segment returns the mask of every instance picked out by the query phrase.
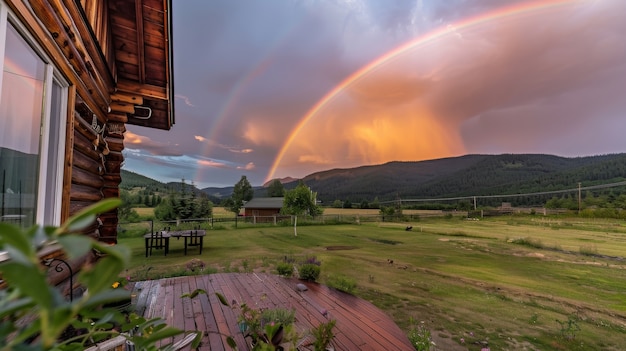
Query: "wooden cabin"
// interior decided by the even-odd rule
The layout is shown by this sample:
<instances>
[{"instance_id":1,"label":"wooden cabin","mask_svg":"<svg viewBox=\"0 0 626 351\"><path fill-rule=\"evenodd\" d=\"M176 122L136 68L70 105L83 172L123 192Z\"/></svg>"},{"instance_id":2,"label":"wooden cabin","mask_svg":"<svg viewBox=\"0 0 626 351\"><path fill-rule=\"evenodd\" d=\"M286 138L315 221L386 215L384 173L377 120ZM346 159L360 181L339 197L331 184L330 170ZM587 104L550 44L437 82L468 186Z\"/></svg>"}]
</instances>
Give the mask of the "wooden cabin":
<instances>
[{"instance_id":1,"label":"wooden cabin","mask_svg":"<svg viewBox=\"0 0 626 351\"><path fill-rule=\"evenodd\" d=\"M244 212L244 216L248 217L257 216L272 216L279 215L283 205L284 197L266 197L262 198L254 198L244 204L243 208Z\"/></svg>"},{"instance_id":2,"label":"wooden cabin","mask_svg":"<svg viewBox=\"0 0 626 351\"><path fill-rule=\"evenodd\" d=\"M120 170L123 162L124 136L127 124L169 130L174 123L174 106L172 61L171 0L0 0L0 220L26 227L34 225L58 225L81 209L102 199L119 196ZM84 234L114 245L117 241L117 211L102 214ZM94 258L90 257L71 264L79 266Z\"/></svg>"}]
</instances>

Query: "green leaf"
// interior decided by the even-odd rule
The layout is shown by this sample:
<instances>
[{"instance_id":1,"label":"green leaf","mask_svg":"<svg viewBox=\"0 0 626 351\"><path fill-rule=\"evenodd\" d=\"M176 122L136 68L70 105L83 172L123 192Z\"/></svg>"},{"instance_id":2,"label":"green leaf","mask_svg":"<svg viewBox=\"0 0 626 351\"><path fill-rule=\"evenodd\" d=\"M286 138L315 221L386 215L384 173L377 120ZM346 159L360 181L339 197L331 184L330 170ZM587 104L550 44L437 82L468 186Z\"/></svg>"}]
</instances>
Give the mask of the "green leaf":
<instances>
[{"instance_id":1,"label":"green leaf","mask_svg":"<svg viewBox=\"0 0 626 351\"><path fill-rule=\"evenodd\" d=\"M107 212L117 207L121 204L121 200L118 198L108 198L87 207L68 219L55 233L58 235L65 233L75 232L83 229L92 224L95 219L96 215Z\"/></svg>"},{"instance_id":2,"label":"green leaf","mask_svg":"<svg viewBox=\"0 0 626 351\"><path fill-rule=\"evenodd\" d=\"M97 294L107 289L111 289L111 284L113 284L125 266L125 262L114 256L106 256L100 259L97 264L91 267L83 269L79 275L78 279L88 287L90 293Z\"/></svg>"},{"instance_id":3,"label":"green leaf","mask_svg":"<svg viewBox=\"0 0 626 351\"><path fill-rule=\"evenodd\" d=\"M6 250L11 246L28 257L34 256L34 249L30 241L28 236L24 233L17 227L8 223L0 222L0 247Z\"/></svg>"},{"instance_id":4,"label":"green leaf","mask_svg":"<svg viewBox=\"0 0 626 351\"><path fill-rule=\"evenodd\" d=\"M181 299L182 298L186 297L193 298L197 297L200 293L205 294L206 294L206 291L202 289L195 289L193 292L189 293L188 293L181 295Z\"/></svg>"},{"instance_id":5,"label":"green leaf","mask_svg":"<svg viewBox=\"0 0 626 351\"><path fill-rule=\"evenodd\" d=\"M126 299L130 298L130 291L121 288L115 289L110 288L93 295L88 295L88 299L83 302L85 308L91 308L99 306L106 303L117 302Z\"/></svg>"},{"instance_id":6,"label":"green leaf","mask_svg":"<svg viewBox=\"0 0 626 351\"><path fill-rule=\"evenodd\" d=\"M195 332L195 337L191 345L191 349L197 349L199 346L202 340L203 334L202 332Z\"/></svg>"},{"instance_id":7,"label":"green leaf","mask_svg":"<svg viewBox=\"0 0 626 351\"><path fill-rule=\"evenodd\" d=\"M170 327L166 327L154 332L150 334L146 337L144 337L145 342L151 343L155 343L158 341L179 335L183 333L184 333L184 331L174 328Z\"/></svg>"},{"instance_id":8,"label":"green leaf","mask_svg":"<svg viewBox=\"0 0 626 351\"><path fill-rule=\"evenodd\" d=\"M67 235L58 238L58 241L63 247L68 256L68 258L73 259L81 257L88 253L92 246L93 241L90 237L83 235Z\"/></svg>"},{"instance_id":9,"label":"green leaf","mask_svg":"<svg viewBox=\"0 0 626 351\"><path fill-rule=\"evenodd\" d=\"M26 265L18 262L11 261L0 264L0 270L4 279L13 287L18 289L23 292L27 292L34 302L42 308L51 308L53 300L53 288L47 284L46 275L37 267L30 265Z\"/></svg>"},{"instance_id":10,"label":"green leaf","mask_svg":"<svg viewBox=\"0 0 626 351\"><path fill-rule=\"evenodd\" d=\"M232 348L231 349L236 351L238 350L237 345L233 337L229 336L228 336L226 340L228 345Z\"/></svg>"},{"instance_id":11,"label":"green leaf","mask_svg":"<svg viewBox=\"0 0 626 351\"><path fill-rule=\"evenodd\" d=\"M230 306L226 299L221 293L217 292L215 293L221 303L225 306L231 307Z\"/></svg>"},{"instance_id":12,"label":"green leaf","mask_svg":"<svg viewBox=\"0 0 626 351\"><path fill-rule=\"evenodd\" d=\"M35 303L31 297L23 297L16 300L12 300L8 301L3 298L3 304L0 305L0 319L17 312L26 310L35 305Z\"/></svg>"},{"instance_id":13,"label":"green leaf","mask_svg":"<svg viewBox=\"0 0 626 351\"><path fill-rule=\"evenodd\" d=\"M111 245L95 241L94 240L93 245L95 249L108 256L112 256L119 260L121 260L125 265L130 262L131 250L127 247L123 245Z\"/></svg>"}]
</instances>

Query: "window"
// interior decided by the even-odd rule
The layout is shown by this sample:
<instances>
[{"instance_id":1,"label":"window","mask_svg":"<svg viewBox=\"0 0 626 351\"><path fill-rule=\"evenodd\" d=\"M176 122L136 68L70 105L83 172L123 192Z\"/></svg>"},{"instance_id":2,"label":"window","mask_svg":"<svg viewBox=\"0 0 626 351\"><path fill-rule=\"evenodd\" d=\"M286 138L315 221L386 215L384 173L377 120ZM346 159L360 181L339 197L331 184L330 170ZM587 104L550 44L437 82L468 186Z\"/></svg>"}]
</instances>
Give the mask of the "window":
<instances>
[{"instance_id":1,"label":"window","mask_svg":"<svg viewBox=\"0 0 626 351\"><path fill-rule=\"evenodd\" d=\"M35 223L58 226L60 219L60 205L62 184L65 126L67 110L67 88L61 79L55 76L55 69L36 46L9 14L4 4L0 2L0 53L3 57L0 63L0 221L11 222L27 228Z\"/></svg>"}]
</instances>

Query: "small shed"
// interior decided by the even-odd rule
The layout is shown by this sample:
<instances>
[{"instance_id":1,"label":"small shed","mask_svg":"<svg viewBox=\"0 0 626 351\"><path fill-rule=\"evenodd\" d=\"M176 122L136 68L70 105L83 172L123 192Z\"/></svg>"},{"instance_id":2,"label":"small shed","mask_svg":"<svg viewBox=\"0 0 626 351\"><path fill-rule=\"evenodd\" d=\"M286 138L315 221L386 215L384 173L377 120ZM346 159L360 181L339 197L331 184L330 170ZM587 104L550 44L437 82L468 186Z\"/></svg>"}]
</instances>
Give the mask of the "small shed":
<instances>
[{"instance_id":1,"label":"small shed","mask_svg":"<svg viewBox=\"0 0 626 351\"><path fill-rule=\"evenodd\" d=\"M244 216L272 216L279 215L281 209L283 205L284 197L263 197L261 198L254 198L249 201L243 206L244 212Z\"/></svg>"}]
</instances>

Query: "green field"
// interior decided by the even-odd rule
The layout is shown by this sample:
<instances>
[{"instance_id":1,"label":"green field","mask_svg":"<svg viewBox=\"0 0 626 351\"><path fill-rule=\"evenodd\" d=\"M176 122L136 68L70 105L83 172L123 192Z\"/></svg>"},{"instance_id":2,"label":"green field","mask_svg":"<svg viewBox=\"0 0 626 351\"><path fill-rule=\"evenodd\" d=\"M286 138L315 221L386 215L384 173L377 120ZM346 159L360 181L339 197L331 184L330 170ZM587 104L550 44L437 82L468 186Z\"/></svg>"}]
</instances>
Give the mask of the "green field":
<instances>
[{"instance_id":1,"label":"green field","mask_svg":"<svg viewBox=\"0 0 626 351\"><path fill-rule=\"evenodd\" d=\"M321 283L346 279L356 281L355 294L372 302L392 316L401 328L408 329L410 317L423 322L431 331L438 350L479 350L488 344L491 350L622 350L626 336L626 245L626 224L616 220L582 220L578 218L549 218L538 216L512 216L476 221L460 219L426 219L412 223L382 223L299 226L297 238L290 226L262 226L240 225L235 229L230 222L208 231L203 254L183 256L182 243L171 242L172 252L165 258L160 251L148 258L144 257L143 238L121 238L120 243L131 246L133 254L132 268L128 272L134 280L186 274L185 265L191 258L200 258L210 267L205 272L273 272L275 265L287 258L303 259L315 255L322 263ZM404 230L407 225L413 225L412 231Z\"/></svg>"}]
</instances>

